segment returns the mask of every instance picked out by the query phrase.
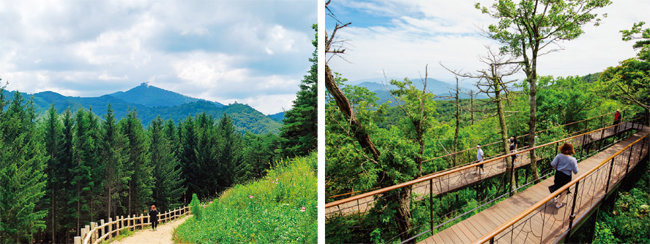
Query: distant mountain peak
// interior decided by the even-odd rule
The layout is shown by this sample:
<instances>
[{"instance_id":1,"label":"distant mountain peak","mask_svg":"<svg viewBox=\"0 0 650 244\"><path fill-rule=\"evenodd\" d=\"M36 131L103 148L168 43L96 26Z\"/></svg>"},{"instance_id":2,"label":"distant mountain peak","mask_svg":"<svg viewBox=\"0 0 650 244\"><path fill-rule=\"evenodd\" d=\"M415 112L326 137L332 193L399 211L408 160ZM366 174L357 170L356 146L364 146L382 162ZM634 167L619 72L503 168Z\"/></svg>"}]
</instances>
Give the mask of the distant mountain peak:
<instances>
[{"instance_id":1,"label":"distant mountain peak","mask_svg":"<svg viewBox=\"0 0 650 244\"><path fill-rule=\"evenodd\" d=\"M204 99L194 98L154 86L149 84L149 82L142 82L141 84L126 91L115 92L109 95L127 102L152 107L170 107L193 102L199 101ZM219 107L225 106L223 104L216 102L210 102Z\"/></svg>"}]
</instances>

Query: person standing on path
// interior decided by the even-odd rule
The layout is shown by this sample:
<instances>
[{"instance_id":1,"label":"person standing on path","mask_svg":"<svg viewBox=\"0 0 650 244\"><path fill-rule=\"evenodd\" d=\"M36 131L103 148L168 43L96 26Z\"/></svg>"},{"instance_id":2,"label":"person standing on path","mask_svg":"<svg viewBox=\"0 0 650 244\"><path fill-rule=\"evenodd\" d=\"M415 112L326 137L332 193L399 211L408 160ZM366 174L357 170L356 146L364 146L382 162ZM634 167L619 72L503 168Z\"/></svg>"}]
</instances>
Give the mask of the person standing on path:
<instances>
[{"instance_id":1,"label":"person standing on path","mask_svg":"<svg viewBox=\"0 0 650 244\"><path fill-rule=\"evenodd\" d=\"M571 181L572 177L572 173L577 174L578 172L578 167L576 158L572 156L575 152L572 144L565 143L561 146L560 151L561 153L557 155L551 163L551 166L556 170L554 178L554 185L548 187L551 193L555 191ZM555 199L555 204L556 208L561 208L564 204L564 199L567 193L561 192Z\"/></svg>"},{"instance_id":2,"label":"person standing on path","mask_svg":"<svg viewBox=\"0 0 650 244\"><path fill-rule=\"evenodd\" d=\"M514 153L517 152L517 147L518 145L516 136L512 136L510 140L511 146L510 144L510 148L509 146L510 153ZM517 154L515 154L511 156L513 165L514 166L516 158L517 158Z\"/></svg>"},{"instance_id":3,"label":"person standing on path","mask_svg":"<svg viewBox=\"0 0 650 244\"><path fill-rule=\"evenodd\" d=\"M619 110L617 109L614 115L614 121L613 125L616 125L620 123L621 118L621 114Z\"/></svg>"},{"instance_id":4,"label":"person standing on path","mask_svg":"<svg viewBox=\"0 0 650 244\"><path fill-rule=\"evenodd\" d=\"M152 204L151 209L149 212L150 221L152 226L152 230L156 231L155 230L158 224L158 216L159 212L156 209L155 205L153 205Z\"/></svg>"},{"instance_id":5,"label":"person standing on path","mask_svg":"<svg viewBox=\"0 0 650 244\"><path fill-rule=\"evenodd\" d=\"M478 145L477 146L477 154L476 156L478 163L483 162L484 158L484 154L481 148L480 144ZM484 174L484 164L479 164L481 165L477 166L477 174Z\"/></svg>"}]
</instances>

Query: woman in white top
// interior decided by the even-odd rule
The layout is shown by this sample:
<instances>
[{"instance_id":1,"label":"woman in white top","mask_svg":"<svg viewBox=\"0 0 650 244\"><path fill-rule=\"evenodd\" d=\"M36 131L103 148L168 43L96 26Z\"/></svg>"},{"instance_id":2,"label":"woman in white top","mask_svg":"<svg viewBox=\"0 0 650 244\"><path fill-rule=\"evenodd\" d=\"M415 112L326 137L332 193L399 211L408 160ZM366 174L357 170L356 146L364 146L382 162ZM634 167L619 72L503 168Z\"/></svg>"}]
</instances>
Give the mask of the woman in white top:
<instances>
[{"instance_id":1,"label":"woman in white top","mask_svg":"<svg viewBox=\"0 0 650 244\"><path fill-rule=\"evenodd\" d=\"M577 162L576 158L572 156L575 152L572 144L565 143L561 146L560 151L561 153L557 155L551 163L551 166L556 170L555 174L554 185L550 186L549 189L552 193L571 181L572 177L572 173L577 174L578 170ZM556 204L556 208L561 208L564 204L564 199L566 195L563 191L557 196L555 200Z\"/></svg>"}]
</instances>

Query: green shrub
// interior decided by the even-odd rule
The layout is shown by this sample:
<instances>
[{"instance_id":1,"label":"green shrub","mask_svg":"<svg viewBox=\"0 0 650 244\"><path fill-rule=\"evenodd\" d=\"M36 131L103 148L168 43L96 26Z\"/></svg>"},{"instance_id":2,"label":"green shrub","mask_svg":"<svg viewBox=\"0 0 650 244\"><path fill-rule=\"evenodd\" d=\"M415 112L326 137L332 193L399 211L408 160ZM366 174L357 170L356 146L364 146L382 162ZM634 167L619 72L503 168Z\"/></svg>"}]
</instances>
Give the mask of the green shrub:
<instances>
[{"instance_id":1,"label":"green shrub","mask_svg":"<svg viewBox=\"0 0 650 244\"><path fill-rule=\"evenodd\" d=\"M190 203L190 206L191 212L196 219L198 220L202 219L201 218L202 207L199 200L197 196L197 194L193 194L192 199Z\"/></svg>"},{"instance_id":2,"label":"green shrub","mask_svg":"<svg viewBox=\"0 0 650 244\"><path fill-rule=\"evenodd\" d=\"M242 185L237 185L226 191L214 202L201 211L201 218L191 218L177 228L175 238L181 242L200 243L242 243L246 242L275 243L300 242L317 243L317 181L314 168L317 154L313 153L307 157L294 158L288 161L280 161L262 180Z\"/></svg>"}]
</instances>

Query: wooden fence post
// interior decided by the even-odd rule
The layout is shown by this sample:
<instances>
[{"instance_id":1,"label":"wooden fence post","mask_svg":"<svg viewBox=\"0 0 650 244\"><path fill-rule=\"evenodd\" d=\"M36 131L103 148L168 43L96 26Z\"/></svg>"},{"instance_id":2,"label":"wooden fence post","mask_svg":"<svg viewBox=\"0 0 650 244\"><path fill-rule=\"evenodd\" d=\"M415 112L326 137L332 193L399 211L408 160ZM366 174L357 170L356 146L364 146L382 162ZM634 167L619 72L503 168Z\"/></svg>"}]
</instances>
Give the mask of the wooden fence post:
<instances>
[{"instance_id":1,"label":"wooden fence post","mask_svg":"<svg viewBox=\"0 0 650 244\"><path fill-rule=\"evenodd\" d=\"M112 226L113 224L112 219L110 216L108 219L108 233L111 233L108 236L109 241L111 238L112 240L112 228L113 230Z\"/></svg>"},{"instance_id":2,"label":"wooden fence post","mask_svg":"<svg viewBox=\"0 0 650 244\"><path fill-rule=\"evenodd\" d=\"M91 236L90 239L91 244L96 239L96 235L97 231L94 231ZM97 227L97 223L95 222L91 222L90 225L90 230L92 230L96 228Z\"/></svg>"},{"instance_id":3,"label":"wooden fence post","mask_svg":"<svg viewBox=\"0 0 650 244\"><path fill-rule=\"evenodd\" d=\"M74 244L81 244L82 240L80 239L83 237L79 236L75 236L74 239Z\"/></svg>"}]
</instances>

